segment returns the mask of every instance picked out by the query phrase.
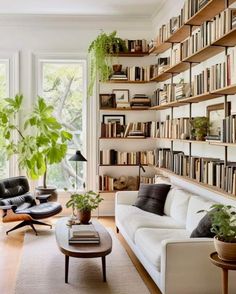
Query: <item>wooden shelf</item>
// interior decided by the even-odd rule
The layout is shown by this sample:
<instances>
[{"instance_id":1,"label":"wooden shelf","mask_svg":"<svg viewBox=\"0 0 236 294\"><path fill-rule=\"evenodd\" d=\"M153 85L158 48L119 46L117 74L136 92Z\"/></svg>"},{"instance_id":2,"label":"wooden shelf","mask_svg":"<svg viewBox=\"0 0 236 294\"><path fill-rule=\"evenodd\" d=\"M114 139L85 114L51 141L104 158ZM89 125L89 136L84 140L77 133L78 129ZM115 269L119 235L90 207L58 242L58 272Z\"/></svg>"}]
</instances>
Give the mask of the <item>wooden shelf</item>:
<instances>
[{"instance_id":1,"label":"wooden shelf","mask_svg":"<svg viewBox=\"0 0 236 294\"><path fill-rule=\"evenodd\" d=\"M171 43L165 42L164 43L160 43L162 44L155 46L157 47L153 47L150 51L149 49L149 55L154 54L156 55L162 53L171 48Z\"/></svg>"},{"instance_id":2,"label":"wooden shelf","mask_svg":"<svg viewBox=\"0 0 236 294\"><path fill-rule=\"evenodd\" d=\"M174 43L174 42L178 43L182 41L187 38L190 34L190 27L191 26L183 24L185 25L182 26L174 32L174 34L169 37L165 42L167 42Z\"/></svg>"},{"instance_id":3,"label":"wooden shelf","mask_svg":"<svg viewBox=\"0 0 236 294\"><path fill-rule=\"evenodd\" d=\"M178 175L171 171L165 168L153 167L158 171L163 172L169 174L170 174L175 177L181 179L197 186L200 187L207 189L208 191L217 193L225 197L236 200L236 196L232 194L226 192L214 186L213 186L199 182L197 180L189 178L189 177L182 176Z\"/></svg>"},{"instance_id":4,"label":"wooden shelf","mask_svg":"<svg viewBox=\"0 0 236 294\"><path fill-rule=\"evenodd\" d=\"M224 95L232 95L236 94L236 84L233 84L235 85L231 85L220 89L218 89L212 92L212 94L220 95L217 97Z\"/></svg>"},{"instance_id":5,"label":"wooden shelf","mask_svg":"<svg viewBox=\"0 0 236 294\"><path fill-rule=\"evenodd\" d=\"M145 84L153 82L151 81L136 81L120 80L110 80L102 83L115 83L113 84L117 83L130 84Z\"/></svg>"},{"instance_id":6,"label":"wooden shelf","mask_svg":"<svg viewBox=\"0 0 236 294\"><path fill-rule=\"evenodd\" d=\"M117 138L116 137L112 138L114 137L106 138L101 137L98 139L103 140L153 140L157 138L144 137L146 138L129 138L127 137Z\"/></svg>"},{"instance_id":7,"label":"wooden shelf","mask_svg":"<svg viewBox=\"0 0 236 294\"><path fill-rule=\"evenodd\" d=\"M114 165L108 164L101 164L98 166L103 167L109 166L116 167L137 167L140 165L136 164L118 164ZM141 164L141 165L146 167L147 166L149 165L145 164Z\"/></svg>"},{"instance_id":8,"label":"wooden shelf","mask_svg":"<svg viewBox=\"0 0 236 294\"><path fill-rule=\"evenodd\" d=\"M183 102L181 101L180 103L180 100L171 102L170 103L166 103L161 105L151 107L152 110L159 110L168 109L172 107L177 107L186 105L189 103L184 102L185 99L181 99L183 100Z\"/></svg>"},{"instance_id":9,"label":"wooden shelf","mask_svg":"<svg viewBox=\"0 0 236 294\"><path fill-rule=\"evenodd\" d=\"M120 53L112 55L112 56L125 57L141 57L148 56L149 54L149 52L120 52Z\"/></svg>"},{"instance_id":10,"label":"wooden shelf","mask_svg":"<svg viewBox=\"0 0 236 294\"><path fill-rule=\"evenodd\" d=\"M114 108L100 109L100 111L146 111L155 110L150 107L148 108L141 108L137 109L129 108Z\"/></svg>"}]
</instances>

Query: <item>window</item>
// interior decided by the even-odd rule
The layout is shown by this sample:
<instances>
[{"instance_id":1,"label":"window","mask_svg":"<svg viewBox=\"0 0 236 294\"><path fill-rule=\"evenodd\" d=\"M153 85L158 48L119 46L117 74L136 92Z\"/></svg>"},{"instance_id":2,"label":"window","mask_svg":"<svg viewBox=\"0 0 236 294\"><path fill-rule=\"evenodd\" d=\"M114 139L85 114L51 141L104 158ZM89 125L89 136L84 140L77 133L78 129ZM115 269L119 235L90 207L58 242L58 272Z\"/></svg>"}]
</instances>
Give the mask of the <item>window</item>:
<instances>
[{"instance_id":1,"label":"window","mask_svg":"<svg viewBox=\"0 0 236 294\"><path fill-rule=\"evenodd\" d=\"M0 100L1 100L9 96L9 60L1 60L0 58ZM2 136L0 136L0 179L6 178L10 176L9 163L9 162L7 159L6 153L3 148L4 140Z\"/></svg>"},{"instance_id":2,"label":"window","mask_svg":"<svg viewBox=\"0 0 236 294\"><path fill-rule=\"evenodd\" d=\"M86 60L39 60L39 65L38 94L46 99L46 101L54 106L54 115L62 124L65 128L73 134L73 140L69 143L67 156L60 164L49 166L47 181L49 185L55 185L60 189L67 188L71 189L75 182L76 173L75 168L75 163L68 160L75 152L76 150L80 150L86 157L86 139L85 135L86 119ZM82 188L85 181L85 164L81 162L78 162L78 167L77 188Z\"/></svg>"}]
</instances>

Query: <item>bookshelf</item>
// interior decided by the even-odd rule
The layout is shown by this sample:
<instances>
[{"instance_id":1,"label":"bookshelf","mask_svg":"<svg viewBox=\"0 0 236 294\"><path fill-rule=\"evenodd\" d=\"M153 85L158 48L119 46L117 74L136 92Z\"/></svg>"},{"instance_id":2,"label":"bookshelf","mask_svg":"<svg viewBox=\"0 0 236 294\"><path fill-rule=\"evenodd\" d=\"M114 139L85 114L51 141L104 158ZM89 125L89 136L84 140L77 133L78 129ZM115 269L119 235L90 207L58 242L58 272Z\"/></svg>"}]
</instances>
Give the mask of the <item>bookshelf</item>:
<instances>
[{"instance_id":1,"label":"bookshelf","mask_svg":"<svg viewBox=\"0 0 236 294\"><path fill-rule=\"evenodd\" d=\"M169 142L170 146L169 150L172 155L169 159L170 161L171 170L160 167L161 168L154 167L159 172L171 175L178 178L183 179L188 182L226 197L235 199L236 193L234 188L234 192L228 192L233 191L233 187L229 188L228 181L231 182L231 175L226 174L226 186L220 187L220 188L209 184L208 179L206 184L190 177L190 169L189 172L189 176L185 176L176 174L176 169L173 169L174 163L175 142L178 143L188 144L188 154L183 153L184 157L192 158L192 145L195 144L209 146L215 146L222 147L222 153L224 157L221 163L224 168L229 170L231 168L231 164L228 160L228 148L236 148L236 143L229 143L213 141L199 141L182 139L162 138L156 138L157 142ZM190 87L193 80L192 77L192 68L197 65L221 53L224 53L226 58L228 47L236 46L236 28L233 28L215 41L197 51L193 54L183 59L178 63L168 68L160 74L152 78L152 81L156 81L158 83L171 79L171 84L173 84L173 77L185 71L189 71ZM173 42L181 42L189 36L190 36L195 26L202 25L206 20L210 20L216 15L236 1L215 1L210 1L200 10L171 35L165 42L160 44L152 50L152 54L159 54L171 49L173 49ZM170 117L173 119L173 112L174 108L189 105L189 118L192 118L192 111L193 103L197 104L198 103L215 99L221 97L224 99L224 106L225 118L228 114L226 108L227 107L228 95L232 95L236 94L236 83L219 89L201 94L154 106L151 109L158 111L170 109L171 111ZM235 180L232 176L232 185L236 184ZM234 173L233 164L232 166L232 173Z\"/></svg>"}]
</instances>

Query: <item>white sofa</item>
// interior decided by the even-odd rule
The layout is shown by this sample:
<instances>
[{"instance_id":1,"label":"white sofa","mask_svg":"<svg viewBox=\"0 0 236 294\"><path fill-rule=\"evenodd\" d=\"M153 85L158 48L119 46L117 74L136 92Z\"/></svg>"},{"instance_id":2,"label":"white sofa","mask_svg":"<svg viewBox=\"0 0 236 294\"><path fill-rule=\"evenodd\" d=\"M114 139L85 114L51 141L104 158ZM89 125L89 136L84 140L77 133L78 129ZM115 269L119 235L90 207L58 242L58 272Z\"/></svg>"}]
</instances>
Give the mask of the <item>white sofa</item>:
<instances>
[{"instance_id":1,"label":"white sofa","mask_svg":"<svg viewBox=\"0 0 236 294\"><path fill-rule=\"evenodd\" d=\"M115 216L116 226L140 261L148 272L163 294L221 294L221 269L211 264L209 258L209 254L215 250L213 240L209 238L190 238L191 233L197 226L204 213L196 213L201 209L209 209L213 202L207 200L199 196L191 194L176 186L172 186L166 200L164 210L164 217L141 210L133 205L138 195L138 191L124 191L116 193ZM234 282L236 277L236 272L230 271L229 276L229 285L230 293L236 293L236 283Z\"/></svg>"}]
</instances>

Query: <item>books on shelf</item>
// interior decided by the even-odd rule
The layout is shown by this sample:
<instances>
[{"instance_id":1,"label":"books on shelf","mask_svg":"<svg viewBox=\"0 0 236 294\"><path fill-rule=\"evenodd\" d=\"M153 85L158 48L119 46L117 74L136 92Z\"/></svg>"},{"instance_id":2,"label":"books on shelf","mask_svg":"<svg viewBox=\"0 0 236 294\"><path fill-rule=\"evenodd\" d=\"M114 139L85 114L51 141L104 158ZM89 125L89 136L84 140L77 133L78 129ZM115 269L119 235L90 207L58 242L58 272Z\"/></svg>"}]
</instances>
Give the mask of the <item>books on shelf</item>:
<instances>
[{"instance_id":1,"label":"books on shelf","mask_svg":"<svg viewBox=\"0 0 236 294\"><path fill-rule=\"evenodd\" d=\"M176 118L171 120L168 115L167 118L167 119L159 124L160 127L159 132L159 136L160 138L179 139L185 139L190 137L191 127L190 123L190 119L186 117Z\"/></svg>"},{"instance_id":2,"label":"books on shelf","mask_svg":"<svg viewBox=\"0 0 236 294\"><path fill-rule=\"evenodd\" d=\"M233 114L229 116L222 120L221 133L221 141L227 143L236 143L236 114Z\"/></svg>"},{"instance_id":3,"label":"books on shelf","mask_svg":"<svg viewBox=\"0 0 236 294\"><path fill-rule=\"evenodd\" d=\"M217 158L208 158L193 156L190 157L186 155L181 151L175 151L171 152L171 150L167 148L156 148L156 163L158 167L168 169L178 175L188 177L202 183L212 186L214 186L228 193L232 194L236 196L236 162L228 162L226 166L223 161Z\"/></svg>"},{"instance_id":4,"label":"books on shelf","mask_svg":"<svg viewBox=\"0 0 236 294\"><path fill-rule=\"evenodd\" d=\"M81 224L77 225L72 225L70 229L69 227L69 236L68 238L69 244L75 244L94 243L100 243L100 238L98 233L94 227L94 225L92 224L84 225Z\"/></svg>"},{"instance_id":5,"label":"books on shelf","mask_svg":"<svg viewBox=\"0 0 236 294\"><path fill-rule=\"evenodd\" d=\"M153 177L141 176L140 179L140 183L147 184L154 184L155 182L155 177Z\"/></svg>"},{"instance_id":6,"label":"books on shelf","mask_svg":"<svg viewBox=\"0 0 236 294\"><path fill-rule=\"evenodd\" d=\"M122 72L115 72L111 75L110 80L128 80L128 79L127 75L125 71L120 71Z\"/></svg>"},{"instance_id":7,"label":"books on shelf","mask_svg":"<svg viewBox=\"0 0 236 294\"><path fill-rule=\"evenodd\" d=\"M169 68L170 66L170 57L161 57L159 58L158 59L158 75L159 75Z\"/></svg>"},{"instance_id":8,"label":"books on shelf","mask_svg":"<svg viewBox=\"0 0 236 294\"><path fill-rule=\"evenodd\" d=\"M104 138L119 138L124 137L124 126L122 125L118 122L112 122L110 123L101 123L101 137Z\"/></svg>"},{"instance_id":9,"label":"books on shelf","mask_svg":"<svg viewBox=\"0 0 236 294\"><path fill-rule=\"evenodd\" d=\"M157 135L157 131L159 127L159 122L154 121L151 121L147 122L132 122L128 123L125 127L124 137L133 136L134 139L134 136L139 137L150 137L155 138ZM141 135L137 135L137 131L141 131L138 133ZM134 135L135 133L133 132L136 132L136 135ZM142 136L141 134L142 131Z\"/></svg>"},{"instance_id":10,"label":"books on shelf","mask_svg":"<svg viewBox=\"0 0 236 294\"><path fill-rule=\"evenodd\" d=\"M174 45L171 51L170 66L174 66L174 65L179 63L182 59L181 54L181 43L178 43Z\"/></svg>"},{"instance_id":11,"label":"books on shelf","mask_svg":"<svg viewBox=\"0 0 236 294\"><path fill-rule=\"evenodd\" d=\"M153 165L155 164L154 151L154 150L137 151L131 152L123 151L119 151L112 149L107 149L105 150L100 150L100 164L103 165L137 165L140 163L144 165L150 164Z\"/></svg>"},{"instance_id":12,"label":"books on shelf","mask_svg":"<svg viewBox=\"0 0 236 294\"><path fill-rule=\"evenodd\" d=\"M128 102L116 102L116 108L130 108L130 103Z\"/></svg>"},{"instance_id":13,"label":"books on shelf","mask_svg":"<svg viewBox=\"0 0 236 294\"><path fill-rule=\"evenodd\" d=\"M148 44L147 40L143 39L138 39L134 40L124 39L125 43L128 50L128 52L137 53L147 53L148 51Z\"/></svg>"},{"instance_id":14,"label":"books on shelf","mask_svg":"<svg viewBox=\"0 0 236 294\"><path fill-rule=\"evenodd\" d=\"M126 67L126 74L129 81L150 81L150 71L151 65L146 65L148 66L139 67L141 66L134 66Z\"/></svg>"},{"instance_id":15,"label":"books on shelf","mask_svg":"<svg viewBox=\"0 0 236 294\"><path fill-rule=\"evenodd\" d=\"M146 108L148 109L151 105L151 100L147 95L143 94L135 94L130 100L130 104L132 108L136 109L141 108Z\"/></svg>"}]
</instances>

